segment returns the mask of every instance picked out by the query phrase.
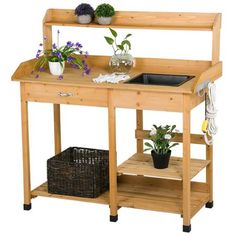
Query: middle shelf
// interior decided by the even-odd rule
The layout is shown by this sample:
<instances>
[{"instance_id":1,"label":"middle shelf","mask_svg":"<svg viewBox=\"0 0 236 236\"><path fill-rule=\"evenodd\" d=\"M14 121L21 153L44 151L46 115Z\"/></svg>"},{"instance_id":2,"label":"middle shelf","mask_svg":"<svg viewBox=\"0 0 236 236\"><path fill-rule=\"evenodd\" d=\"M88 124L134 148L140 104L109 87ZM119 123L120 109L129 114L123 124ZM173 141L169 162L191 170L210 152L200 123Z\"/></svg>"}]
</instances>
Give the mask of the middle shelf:
<instances>
[{"instance_id":1,"label":"middle shelf","mask_svg":"<svg viewBox=\"0 0 236 236\"><path fill-rule=\"evenodd\" d=\"M153 166L152 158L150 154L135 153L132 157L131 157L120 165L118 168L118 175L126 174L127 175L139 175L153 177L169 179L178 180L182 180L182 158L178 157L172 157L170 158L169 167L165 169L155 169ZM191 179L194 177L210 163L210 161L208 160L195 159L191 159L190 164L191 165L190 170L190 175Z\"/></svg>"}]
</instances>

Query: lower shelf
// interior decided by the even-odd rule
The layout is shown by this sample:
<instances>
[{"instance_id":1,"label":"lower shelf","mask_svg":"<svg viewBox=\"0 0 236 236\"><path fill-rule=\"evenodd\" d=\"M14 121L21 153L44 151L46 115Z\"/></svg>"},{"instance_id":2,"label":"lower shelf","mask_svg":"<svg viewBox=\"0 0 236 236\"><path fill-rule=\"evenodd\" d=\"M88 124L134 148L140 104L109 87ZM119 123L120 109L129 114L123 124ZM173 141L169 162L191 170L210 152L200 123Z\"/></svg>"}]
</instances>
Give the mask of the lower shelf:
<instances>
[{"instance_id":1,"label":"lower shelf","mask_svg":"<svg viewBox=\"0 0 236 236\"><path fill-rule=\"evenodd\" d=\"M125 207L142 209L182 214L182 182L180 181L151 178L140 176L129 176L123 175L118 177L118 207ZM34 189L31 193L33 198L34 197L40 196L57 198L64 199L76 200L86 202L105 204L109 204L109 193L108 191L101 195L97 198L87 198L54 194L48 193L47 188L47 182ZM192 190L191 195L191 216L195 215L205 204L209 199L209 195L207 191L207 187L205 183L192 182L191 185Z\"/></svg>"},{"instance_id":2,"label":"lower shelf","mask_svg":"<svg viewBox=\"0 0 236 236\"><path fill-rule=\"evenodd\" d=\"M109 192L106 192L98 197L99 198L88 198L72 196L63 195L55 194L48 193L48 186L46 181L45 183L44 183L38 187L34 189L31 193L32 197L42 196L45 197L49 197L63 199L74 200L86 202L97 203L104 204L108 204L109 194Z\"/></svg>"}]
</instances>

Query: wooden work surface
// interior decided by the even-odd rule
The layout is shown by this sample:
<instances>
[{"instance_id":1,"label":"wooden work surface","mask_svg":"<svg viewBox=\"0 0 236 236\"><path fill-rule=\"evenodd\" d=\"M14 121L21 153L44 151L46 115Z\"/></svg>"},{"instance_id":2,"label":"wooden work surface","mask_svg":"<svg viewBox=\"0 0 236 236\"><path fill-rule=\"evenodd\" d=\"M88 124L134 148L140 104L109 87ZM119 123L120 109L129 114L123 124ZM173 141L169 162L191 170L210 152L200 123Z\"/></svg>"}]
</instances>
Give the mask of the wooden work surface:
<instances>
[{"instance_id":1,"label":"wooden work surface","mask_svg":"<svg viewBox=\"0 0 236 236\"><path fill-rule=\"evenodd\" d=\"M176 87L167 86L149 85L126 84L122 82L118 84L104 83L94 83L92 79L95 78L101 74L105 74L109 73L108 64L110 57L102 56L90 56L87 61L91 68L91 72L89 76L82 76L82 72L71 68L67 64L64 74L63 80L58 80L58 77L52 75L47 71L41 73L39 78L35 80L35 75L31 75L31 71L33 70L36 60L34 59L21 63L20 65L12 77L13 81L36 83L44 84L65 85L84 87L102 88L122 90L148 91L176 93L185 93L187 94L194 93L195 86L202 75L211 69L211 62L209 61L174 60L166 59L142 58L136 58L136 65L130 73L130 77L132 78L141 73L155 73L189 75L195 76L196 77L180 86ZM218 69L218 66L212 75L208 75L211 80L217 79L221 74L221 63Z\"/></svg>"}]
</instances>

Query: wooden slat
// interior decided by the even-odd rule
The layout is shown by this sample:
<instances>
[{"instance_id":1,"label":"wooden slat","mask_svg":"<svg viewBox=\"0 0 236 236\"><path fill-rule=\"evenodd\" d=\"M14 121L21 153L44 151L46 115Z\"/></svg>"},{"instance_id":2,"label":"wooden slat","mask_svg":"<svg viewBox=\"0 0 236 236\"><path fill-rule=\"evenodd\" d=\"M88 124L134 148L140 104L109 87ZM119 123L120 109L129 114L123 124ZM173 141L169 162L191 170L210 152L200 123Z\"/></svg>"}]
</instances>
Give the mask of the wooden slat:
<instances>
[{"instance_id":1,"label":"wooden slat","mask_svg":"<svg viewBox=\"0 0 236 236\"><path fill-rule=\"evenodd\" d=\"M135 133L135 138L138 139L151 139L149 138L150 130L136 130ZM191 143L194 144L205 144L204 137L203 135L199 134L191 134ZM183 134L181 133L174 133L176 134L175 138L172 139L173 142L181 142L179 143L183 142Z\"/></svg>"},{"instance_id":2,"label":"wooden slat","mask_svg":"<svg viewBox=\"0 0 236 236\"><path fill-rule=\"evenodd\" d=\"M116 107L125 108L133 108L139 110L152 110L167 111L182 112L183 98L182 94L163 93L159 93L140 91L117 90L116 90L113 90L114 103ZM135 90L138 90L137 86Z\"/></svg>"},{"instance_id":3,"label":"wooden slat","mask_svg":"<svg viewBox=\"0 0 236 236\"><path fill-rule=\"evenodd\" d=\"M88 198L72 196L62 195L58 194L54 194L48 193L48 187L47 182L44 183L32 191L31 192L32 197L36 197L39 196L55 198L63 199L74 200L86 202L96 203L105 204L109 204L109 201L108 192L103 193L103 194L96 198Z\"/></svg>"},{"instance_id":4,"label":"wooden slat","mask_svg":"<svg viewBox=\"0 0 236 236\"><path fill-rule=\"evenodd\" d=\"M102 26L95 23L84 25L78 24L76 17L74 14L74 10L58 9L49 9L46 14L51 16L46 18L45 25L69 26L103 28L109 27L116 28L123 28L160 29L191 30L212 30L216 13L192 13L170 12L140 12L130 11L124 12L117 11L114 17L111 25L107 26Z\"/></svg>"},{"instance_id":5,"label":"wooden slat","mask_svg":"<svg viewBox=\"0 0 236 236\"><path fill-rule=\"evenodd\" d=\"M137 208L141 209L168 212L182 214L182 202L183 204L182 195L182 186L177 183L180 181L174 181L170 182L169 180L162 180L151 178L144 178L133 176L128 177L130 181L128 181L126 176L122 179L123 176L120 176L118 182L118 198L119 206L124 207ZM203 203L206 203L209 196L208 192L191 191L191 217L203 206ZM142 181L142 179L147 179L148 182ZM161 181L161 185L158 183Z\"/></svg>"},{"instance_id":6,"label":"wooden slat","mask_svg":"<svg viewBox=\"0 0 236 236\"><path fill-rule=\"evenodd\" d=\"M182 180L182 167L183 169L182 162L182 158L175 157L171 157L170 160L168 168L164 169L156 169L153 167L153 163L151 155L147 154L145 154L137 153L123 163L118 167L118 174L124 174L139 175L155 177L162 178L180 180ZM209 164L209 161L205 160L195 159L191 159L190 170L190 176L191 180L194 177L203 169Z\"/></svg>"}]
</instances>

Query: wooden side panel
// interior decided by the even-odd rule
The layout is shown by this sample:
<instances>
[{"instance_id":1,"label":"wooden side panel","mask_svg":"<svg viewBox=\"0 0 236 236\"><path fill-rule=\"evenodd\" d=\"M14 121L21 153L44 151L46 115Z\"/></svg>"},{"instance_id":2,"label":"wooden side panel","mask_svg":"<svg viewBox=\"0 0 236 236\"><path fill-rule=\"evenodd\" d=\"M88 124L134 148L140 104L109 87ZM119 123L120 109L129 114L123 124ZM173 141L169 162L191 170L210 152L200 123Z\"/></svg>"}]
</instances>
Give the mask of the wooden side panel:
<instances>
[{"instance_id":1,"label":"wooden side panel","mask_svg":"<svg viewBox=\"0 0 236 236\"><path fill-rule=\"evenodd\" d=\"M96 106L107 107L107 89L87 88L82 88L71 86L50 85L40 84L35 84L29 83L25 85L26 97L27 101L42 102L51 102L57 104L74 104L92 106Z\"/></svg>"},{"instance_id":2,"label":"wooden side panel","mask_svg":"<svg viewBox=\"0 0 236 236\"><path fill-rule=\"evenodd\" d=\"M116 107L129 108L133 108L139 110L150 110L171 111L179 112L182 110L183 100L183 96L180 94L160 93L135 91L121 90L114 90L113 94L114 98L114 104Z\"/></svg>"}]
</instances>

